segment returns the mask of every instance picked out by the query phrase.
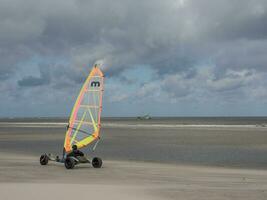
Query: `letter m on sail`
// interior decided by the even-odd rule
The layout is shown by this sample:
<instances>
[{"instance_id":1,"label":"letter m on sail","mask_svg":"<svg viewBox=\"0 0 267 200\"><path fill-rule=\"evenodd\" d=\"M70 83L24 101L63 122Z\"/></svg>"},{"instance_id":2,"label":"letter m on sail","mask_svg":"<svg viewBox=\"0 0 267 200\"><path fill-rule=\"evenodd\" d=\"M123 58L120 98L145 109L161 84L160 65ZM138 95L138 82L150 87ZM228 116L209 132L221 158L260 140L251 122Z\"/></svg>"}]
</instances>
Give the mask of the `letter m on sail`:
<instances>
[{"instance_id":1,"label":"letter m on sail","mask_svg":"<svg viewBox=\"0 0 267 200\"><path fill-rule=\"evenodd\" d=\"M91 87L100 87L100 82L98 81L92 81L91 83Z\"/></svg>"}]
</instances>

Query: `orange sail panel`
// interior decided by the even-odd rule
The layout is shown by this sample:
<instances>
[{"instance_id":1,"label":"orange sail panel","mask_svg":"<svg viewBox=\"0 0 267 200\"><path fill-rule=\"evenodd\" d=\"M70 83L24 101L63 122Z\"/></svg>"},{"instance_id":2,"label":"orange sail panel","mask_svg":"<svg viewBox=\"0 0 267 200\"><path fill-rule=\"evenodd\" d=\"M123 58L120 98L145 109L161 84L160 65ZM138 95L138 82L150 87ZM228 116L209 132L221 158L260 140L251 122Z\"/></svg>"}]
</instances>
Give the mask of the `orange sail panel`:
<instances>
[{"instance_id":1,"label":"orange sail panel","mask_svg":"<svg viewBox=\"0 0 267 200\"><path fill-rule=\"evenodd\" d=\"M72 145L76 144L78 148L81 148L87 146L99 137L101 121L100 120L102 108L102 101L104 81L104 76L102 72L99 67L95 65L89 75L81 89L81 90L74 106L69 120L69 127L66 133L65 139L64 146L66 152L70 152L72 149Z\"/></svg>"}]
</instances>

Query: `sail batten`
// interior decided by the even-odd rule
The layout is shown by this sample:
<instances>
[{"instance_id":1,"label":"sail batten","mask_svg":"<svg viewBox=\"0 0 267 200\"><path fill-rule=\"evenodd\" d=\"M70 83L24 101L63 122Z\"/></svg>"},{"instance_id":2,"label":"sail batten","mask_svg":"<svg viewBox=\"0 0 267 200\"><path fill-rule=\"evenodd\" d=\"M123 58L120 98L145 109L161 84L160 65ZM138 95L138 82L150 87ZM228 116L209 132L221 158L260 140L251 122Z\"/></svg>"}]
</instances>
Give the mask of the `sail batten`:
<instances>
[{"instance_id":1,"label":"sail batten","mask_svg":"<svg viewBox=\"0 0 267 200\"><path fill-rule=\"evenodd\" d=\"M99 108L99 106L85 105L80 105L80 107L89 108Z\"/></svg>"},{"instance_id":2,"label":"sail batten","mask_svg":"<svg viewBox=\"0 0 267 200\"><path fill-rule=\"evenodd\" d=\"M78 148L81 148L87 146L99 137L100 129L101 126L100 123L102 107L102 103L104 78L102 71L100 70L98 66L94 66L81 89L73 108L69 121L69 127L66 133L64 147L66 152L71 151L72 145L76 144Z\"/></svg>"}]
</instances>

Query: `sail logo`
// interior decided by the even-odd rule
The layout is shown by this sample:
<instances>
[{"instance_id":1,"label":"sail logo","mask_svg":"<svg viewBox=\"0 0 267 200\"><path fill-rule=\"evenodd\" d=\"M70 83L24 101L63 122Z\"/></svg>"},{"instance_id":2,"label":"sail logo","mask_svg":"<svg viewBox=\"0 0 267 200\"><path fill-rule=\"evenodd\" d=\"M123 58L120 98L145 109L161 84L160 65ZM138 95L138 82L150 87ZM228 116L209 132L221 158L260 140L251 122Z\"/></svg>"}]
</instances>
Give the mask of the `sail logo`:
<instances>
[{"instance_id":1,"label":"sail logo","mask_svg":"<svg viewBox=\"0 0 267 200\"><path fill-rule=\"evenodd\" d=\"M98 81L92 81L91 83L91 87L100 87L100 82Z\"/></svg>"}]
</instances>

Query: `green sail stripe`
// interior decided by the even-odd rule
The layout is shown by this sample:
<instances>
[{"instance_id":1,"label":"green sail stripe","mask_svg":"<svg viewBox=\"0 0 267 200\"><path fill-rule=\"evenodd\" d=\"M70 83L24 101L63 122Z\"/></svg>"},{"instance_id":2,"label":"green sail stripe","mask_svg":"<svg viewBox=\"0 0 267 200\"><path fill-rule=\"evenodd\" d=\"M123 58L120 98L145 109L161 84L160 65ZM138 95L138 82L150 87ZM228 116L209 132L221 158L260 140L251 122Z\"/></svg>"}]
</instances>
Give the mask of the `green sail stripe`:
<instances>
[{"instance_id":1,"label":"green sail stripe","mask_svg":"<svg viewBox=\"0 0 267 200\"><path fill-rule=\"evenodd\" d=\"M97 131L97 127L95 121L93 117L90 109L88 108L91 119L94 127L95 133Z\"/></svg>"},{"instance_id":2,"label":"green sail stripe","mask_svg":"<svg viewBox=\"0 0 267 200\"><path fill-rule=\"evenodd\" d=\"M71 144L72 144L75 139L78 132L81 126L86 114L86 110L83 114L81 121L79 123L73 136L72 135Z\"/></svg>"}]
</instances>

